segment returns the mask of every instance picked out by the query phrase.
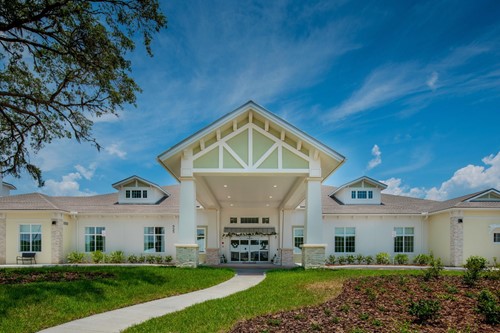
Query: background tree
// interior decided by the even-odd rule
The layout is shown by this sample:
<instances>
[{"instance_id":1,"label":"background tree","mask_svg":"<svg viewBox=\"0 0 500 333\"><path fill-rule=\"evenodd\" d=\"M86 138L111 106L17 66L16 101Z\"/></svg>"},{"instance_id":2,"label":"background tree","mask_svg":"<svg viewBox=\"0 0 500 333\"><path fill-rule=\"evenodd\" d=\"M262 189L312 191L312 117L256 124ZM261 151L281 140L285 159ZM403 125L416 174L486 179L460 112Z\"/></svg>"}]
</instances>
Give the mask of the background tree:
<instances>
[{"instance_id":1,"label":"background tree","mask_svg":"<svg viewBox=\"0 0 500 333\"><path fill-rule=\"evenodd\" d=\"M30 162L30 153L35 153L54 139L66 138L89 142L99 149L99 145L92 135L93 119L108 114L116 115L126 104L135 104L136 94L141 90L130 76L131 64L125 57L135 46L134 39L141 35L148 54L152 56L150 45L153 35L166 26L166 19L161 11L157 0L113 0L91 1L49 0L0 0L0 166L3 173L18 177L24 169L43 187L43 182L40 168Z\"/></svg>"}]
</instances>

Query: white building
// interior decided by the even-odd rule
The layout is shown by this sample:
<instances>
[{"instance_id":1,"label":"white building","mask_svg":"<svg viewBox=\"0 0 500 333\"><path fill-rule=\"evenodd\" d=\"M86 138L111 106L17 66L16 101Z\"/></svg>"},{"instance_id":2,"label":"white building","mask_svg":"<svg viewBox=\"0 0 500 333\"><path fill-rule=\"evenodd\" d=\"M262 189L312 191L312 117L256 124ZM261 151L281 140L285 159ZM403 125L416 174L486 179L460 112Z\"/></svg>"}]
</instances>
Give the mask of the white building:
<instances>
[{"instance_id":1,"label":"white building","mask_svg":"<svg viewBox=\"0 0 500 333\"><path fill-rule=\"evenodd\" d=\"M112 184L118 192L88 197L51 197L37 193L0 197L0 263L14 263L20 252L37 252L37 263L62 263L70 251L92 252L99 249L107 252L121 250L128 254L155 253L173 256L180 265L196 266L200 263L218 264L223 256L230 263L273 263L287 265L299 262L306 267L324 266L326 256L354 254L373 255L380 252L392 254L405 253L411 257L431 251L450 265L461 265L469 255L482 255L490 260L500 256L500 192L493 189L442 202L383 194L385 185L368 177L362 177L337 188L321 184L346 161L343 156L253 102L249 102L157 156L158 162L179 181L179 185L162 187L136 176Z\"/></svg>"}]
</instances>

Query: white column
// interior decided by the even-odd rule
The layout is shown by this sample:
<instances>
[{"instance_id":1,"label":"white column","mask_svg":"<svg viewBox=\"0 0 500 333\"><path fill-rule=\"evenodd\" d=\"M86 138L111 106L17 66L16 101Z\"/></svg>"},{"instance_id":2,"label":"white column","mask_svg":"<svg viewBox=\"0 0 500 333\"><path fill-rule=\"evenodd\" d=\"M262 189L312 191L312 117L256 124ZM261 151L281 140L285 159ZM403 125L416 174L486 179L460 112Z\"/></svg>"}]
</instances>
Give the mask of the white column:
<instances>
[{"instance_id":1,"label":"white column","mask_svg":"<svg viewBox=\"0 0 500 333\"><path fill-rule=\"evenodd\" d=\"M190 244L188 245L196 244L196 187L194 178L181 178L180 191L180 198L178 242L180 244Z\"/></svg>"},{"instance_id":2,"label":"white column","mask_svg":"<svg viewBox=\"0 0 500 333\"><path fill-rule=\"evenodd\" d=\"M322 213L321 190L321 178L308 178L307 181L306 204L305 238L305 244L320 244L323 242Z\"/></svg>"}]
</instances>

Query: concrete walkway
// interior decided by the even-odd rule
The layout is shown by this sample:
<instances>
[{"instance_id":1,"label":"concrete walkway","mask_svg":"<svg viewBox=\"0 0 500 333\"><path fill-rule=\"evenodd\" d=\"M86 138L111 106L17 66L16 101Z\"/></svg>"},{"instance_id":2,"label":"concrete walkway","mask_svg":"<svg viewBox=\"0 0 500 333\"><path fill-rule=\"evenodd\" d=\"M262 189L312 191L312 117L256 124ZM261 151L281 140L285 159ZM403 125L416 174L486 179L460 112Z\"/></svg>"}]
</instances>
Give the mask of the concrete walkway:
<instances>
[{"instance_id":1,"label":"concrete walkway","mask_svg":"<svg viewBox=\"0 0 500 333\"><path fill-rule=\"evenodd\" d=\"M245 290L258 284L266 277L263 271L252 273L247 272L237 272L236 276L229 280L215 286L205 289L189 293L157 300L111 311L95 315L70 322L40 331L44 333L69 333L67 332L106 333L119 332L131 326L159 316L178 311L195 304L204 302L213 299L222 298L237 292Z\"/></svg>"}]
</instances>

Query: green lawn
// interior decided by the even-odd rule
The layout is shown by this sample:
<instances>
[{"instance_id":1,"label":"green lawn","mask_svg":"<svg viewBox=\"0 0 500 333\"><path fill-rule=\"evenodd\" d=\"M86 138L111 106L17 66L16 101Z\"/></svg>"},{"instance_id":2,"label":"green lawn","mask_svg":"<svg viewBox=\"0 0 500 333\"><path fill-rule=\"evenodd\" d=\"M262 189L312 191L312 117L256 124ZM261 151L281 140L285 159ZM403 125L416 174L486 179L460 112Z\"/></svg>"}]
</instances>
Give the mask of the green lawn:
<instances>
[{"instance_id":1,"label":"green lawn","mask_svg":"<svg viewBox=\"0 0 500 333\"><path fill-rule=\"evenodd\" d=\"M396 274L423 274L417 271L397 270L392 271L380 270L309 270L295 269L290 271L281 270L268 272L267 277L262 283L250 289L230 296L223 299L214 300L192 306L182 311L156 318L135 326L125 331L126 333L147 332L220 332L228 331L237 321L269 313L321 303L337 295L341 290L343 281L347 278L353 277Z\"/></svg>"},{"instance_id":2,"label":"green lawn","mask_svg":"<svg viewBox=\"0 0 500 333\"><path fill-rule=\"evenodd\" d=\"M114 274L112 278L79 280L68 282L36 282L24 284L6 284L0 285L0 332L35 332L39 330L79 318L106 311L151 300L201 289L220 283L232 277L234 273L230 270L209 268L185 269L169 267L127 267L96 266L92 267L62 267L11 269L0 269L0 274L13 274L20 271L24 274L35 271L55 272L104 272Z\"/></svg>"}]
</instances>

